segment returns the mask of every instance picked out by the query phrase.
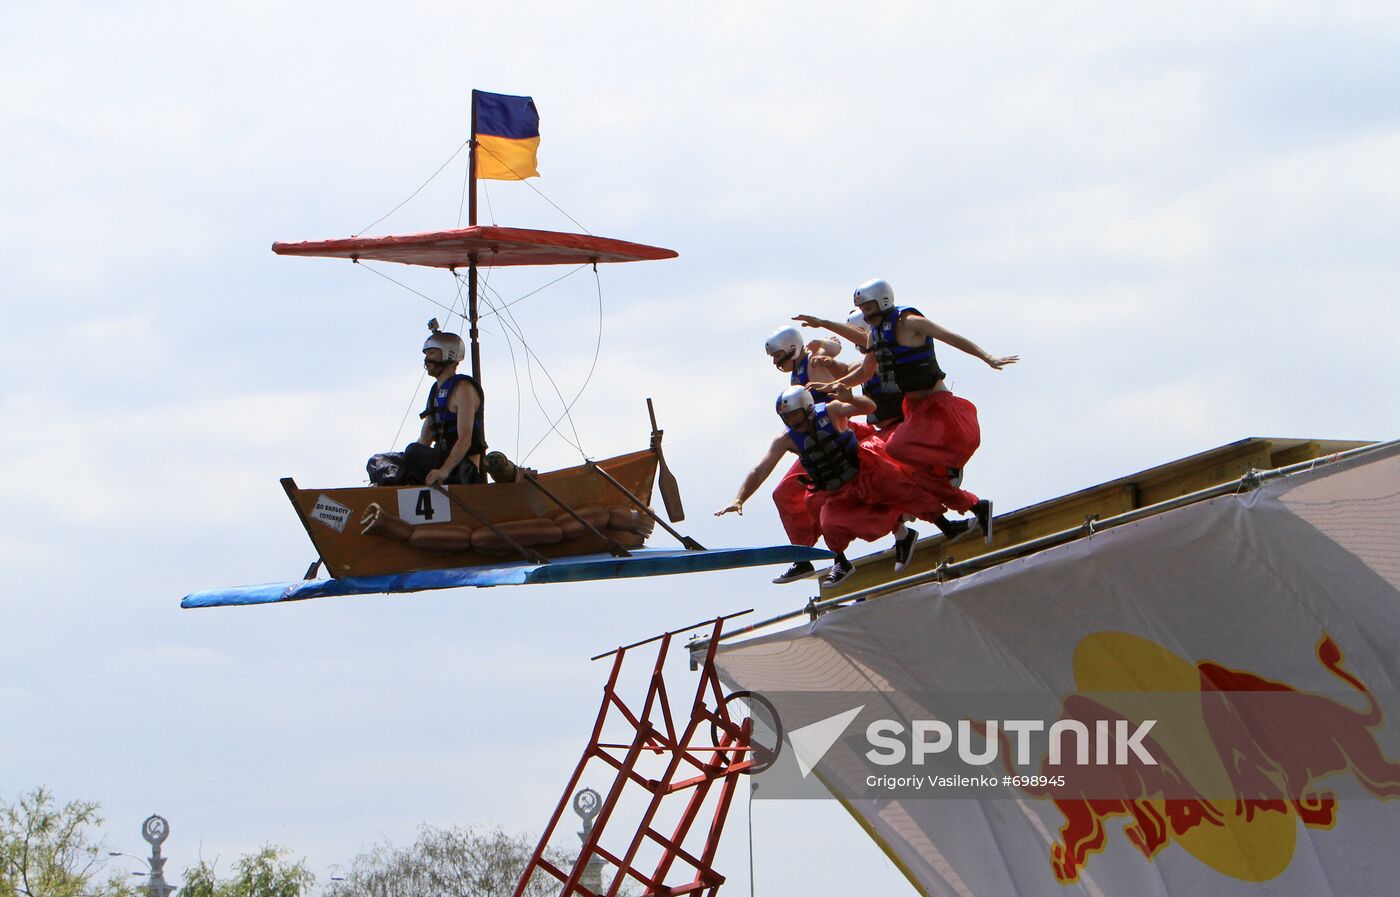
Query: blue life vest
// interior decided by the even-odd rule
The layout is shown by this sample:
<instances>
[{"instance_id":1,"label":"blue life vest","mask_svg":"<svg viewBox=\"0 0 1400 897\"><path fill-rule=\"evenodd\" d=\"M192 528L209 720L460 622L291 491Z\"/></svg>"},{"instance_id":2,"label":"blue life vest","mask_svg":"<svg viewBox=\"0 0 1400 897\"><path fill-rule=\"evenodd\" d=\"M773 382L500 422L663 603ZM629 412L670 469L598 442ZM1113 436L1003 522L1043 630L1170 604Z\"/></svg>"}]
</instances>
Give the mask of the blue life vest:
<instances>
[{"instance_id":1,"label":"blue life vest","mask_svg":"<svg viewBox=\"0 0 1400 897\"><path fill-rule=\"evenodd\" d=\"M467 452L467 458L479 455L488 448L484 438L484 394L473 378L463 374L455 374L440 384L434 384L428 395L427 407L420 415L420 419L428 419L434 444L442 453L450 453L458 437L457 424L458 415L447 407L454 388L462 382L468 383L476 390L479 400L473 419L472 442Z\"/></svg>"},{"instance_id":2,"label":"blue life vest","mask_svg":"<svg viewBox=\"0 0 1400 897\"><path fill-rule=\"evenodd\" d=\"M811 481L810 489L824 491L834 491L854 479L859 473L859 454L856 434L850 429L839 431L828 415L825 403L818 403L812 409L815 433L788 427L788 435L798 450L800 460Z\"/></svg>"},{"instance_id":3,"label":"blue life vest","mask_svg":"<svg viewBox=\"0 0 1400 897\"><path fill-rule=\"evenodd\" d=\"M880 376L876 374L862 385L862 394L876 403L876 411L867 415L866 422L872 425L898 423L903 421L903 398L901 393L884 391Z\"/></svg>"},{"instance_id":4,"label":"blue life vest","mask_svg":"<svg viewBox=\"0 0 1400 897\"><path fill-rule=\"evenodd\" d=\"M901 316L906 313L920 314L916 309L909 307L894 307L883 314L878 324L872 327L873 346L884 393L904 393L931 389L946 376L938 365L934 350L934 340L928 337L922 346L910 347L900 345L896 338L896 326Z\"/></svg>"},{"instance_id":5,"label":"blue life vest","mask_svg":"<svg viewBox=\"0 0 1400 897\"><path fill-rule=\"evenodd\" d=\"M800 359L794 366L790 379L791 385L800 386L806 386L810 381L809 364L811 356L809 352L804 352ZM817 390L812 392L814 402L823 403L831 400L831 395L825 392Z\"/></svg>"}]
</instances>

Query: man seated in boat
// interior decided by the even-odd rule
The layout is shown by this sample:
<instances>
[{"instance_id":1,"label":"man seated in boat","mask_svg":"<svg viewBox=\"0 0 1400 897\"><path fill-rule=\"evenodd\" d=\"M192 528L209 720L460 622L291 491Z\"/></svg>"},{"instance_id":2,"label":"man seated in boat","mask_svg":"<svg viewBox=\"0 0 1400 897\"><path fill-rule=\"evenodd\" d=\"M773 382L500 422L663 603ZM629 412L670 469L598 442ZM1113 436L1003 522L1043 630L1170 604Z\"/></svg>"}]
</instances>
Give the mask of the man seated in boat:
<instances>
[{"instance_id":1,"label":"man seated in boat","mask_svg":"<svg viewBox=\"0 0 1400 897\"><path fill-rule=\"evenodd\" d=\"M484 438L484 393L472 377L457 372L458 365L465 355L465 344L459 335L435 330L423 345L424 367L435 380L429 392L419 439L404 450L404 480L409 485L468 484L482 482L480 467L486 444Z\"/></svg>"}]
</instances>

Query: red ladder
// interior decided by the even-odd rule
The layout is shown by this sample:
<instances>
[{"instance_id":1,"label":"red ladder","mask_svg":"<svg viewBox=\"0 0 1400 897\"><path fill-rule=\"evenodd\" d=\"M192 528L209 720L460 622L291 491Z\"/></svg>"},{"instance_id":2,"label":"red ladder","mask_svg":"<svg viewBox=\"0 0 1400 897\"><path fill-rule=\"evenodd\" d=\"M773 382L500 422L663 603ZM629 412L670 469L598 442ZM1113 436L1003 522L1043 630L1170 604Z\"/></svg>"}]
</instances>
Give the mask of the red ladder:
<instances>
[{"instance_id":1,"label":"red ladder","mask_svg":"<svg viewBox=\"0 0 1400 897\"><path fill-rule=\"evenodd\" d=\"M732 614L666 633L592 658L614 657L602 704L589 742L513 894L522 897L534 874L541 870L561 882L560 897L604 897L580 884L588 863L596 856L612 866L615 874L604 895L615 897L629 878L642 883L646 897L698 894L712 897L725 879L712 865L739 775L756 769L751 739L752 719L733 719L713 662L724 621L741 614ZM567 871L545 859L543 854L591 760L599 760L614 769L614 777L572 868ZM662 670L673 636L709 623L712 628L688 720L681 731L676 726ZM634 713L617 693L616 686L627 652L659 641L646 696L639 713ZM620 799L629 789L650 795L628 843L620 852L603 848L601 843ZM667 798L688 791L687 802L669 834L659 831L654 824ZM719 786L704 843L697 850L686 846L711 790ZM664 757L665 767L661 778L647 778L635 769L644 755ZM639 868L638 854L649 841L661 847L660 856L649 873ZM627 743L603 742L605 725L628 726L633 736ZM666 883L676 869L691 870L687 882Z\"/></svg>"}]
</instances>

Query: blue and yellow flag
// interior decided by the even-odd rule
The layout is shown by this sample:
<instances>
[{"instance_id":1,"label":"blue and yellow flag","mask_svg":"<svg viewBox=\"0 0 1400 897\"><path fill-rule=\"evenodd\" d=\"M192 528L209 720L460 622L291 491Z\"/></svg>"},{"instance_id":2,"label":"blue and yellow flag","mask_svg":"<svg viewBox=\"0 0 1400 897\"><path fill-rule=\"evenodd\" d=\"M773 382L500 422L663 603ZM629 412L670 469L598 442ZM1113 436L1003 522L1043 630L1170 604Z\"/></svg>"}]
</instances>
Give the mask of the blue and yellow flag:
<instances>
[{"instance_id":1,"label":"blue and yellow flag","mask_svg":"<svg viewBox=\"0 0 1400 897\"><path fill-rule=\"evenodd\" d=\"M482 92L473 90L475 137L477 141L476 174L477 179L519 180L539 176L537 168L537 151L539 143L539 115L532 98Z\"/></svg>"}]
</instances>

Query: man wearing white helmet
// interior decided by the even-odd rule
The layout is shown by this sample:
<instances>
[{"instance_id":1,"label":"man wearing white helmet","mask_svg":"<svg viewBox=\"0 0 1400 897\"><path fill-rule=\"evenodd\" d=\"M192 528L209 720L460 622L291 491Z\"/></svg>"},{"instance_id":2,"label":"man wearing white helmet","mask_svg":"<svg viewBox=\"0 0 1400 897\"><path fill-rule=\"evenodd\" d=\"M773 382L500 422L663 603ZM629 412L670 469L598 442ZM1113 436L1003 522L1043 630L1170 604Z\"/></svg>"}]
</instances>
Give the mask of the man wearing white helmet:
<instances>
[{"instance_id":1,"label":"man wearing white helmet","mask_svg":"<svg viewBox=\"0 0 1400 897\"><path fill-rule=\"evenodd\" d=\"M861 385L861 394L876 402L876 410L867 417L867 423L884 432L903 422L902 402L904 397L898 392L883 390L878 372ZM868 351L870 339L869 325L865 321L862 313L857 309L850 314L844 324L805 314L794 316L793 320L801 322L806 326L823 328L848 339L863 353ZM849 365L846 374L860 366Z\"/></svg>"},{"instance_id":2,"label":"man wearing white helmet","mask_svg":"<svg viewBox=\"0 0 1400 897\"><path fill-rule=\"evenodd\" d=\"M851 366L832 357L840 351L840 342L831 340L815 341L805 346L800 332L794 325L778 329L765 340L765 351L779 371L789 374L791 386L805 386L812 379L835 380L850 372ZM779 517L791 544L814 546L820 537L819 519L808 510L806 485L803 481L804 471L800 461L796 460L774 489L772 495ZM772 581L779 584L794 581L813 574L814 568L809 561L795 563ZM824 392L814 398L822 402L829 397Z\"/></svg>"},{"instance_id":3,"label":"man wearing white helmet","mask_svg":"<svg viewBox=\"0 0 1400 897\"><path fill-rule=\"evenodd\" d=\"M963 467L980 444L980 429L974 404L949 392L933 346L939 341L964 351L998 370L1019 360L1019 356L992 356L972 341L932 322L914 308L896 306L891 285L877 278L860 285L854 292L854 303L871 329L871 339L863 365L833 384L815 384L820 388L853 387L879 374L884 390L902 394L904 421L884 442L890 457L904 465L951 510L973 513L989 545L992 538L992 503L956 486Z\"/></svg>"},{"instance_id":4,"label":"man wearing white helmet","mask_svg":"<svg viewBox=\"0 0 1400 897\"><path fill-rule=\"evenodd\" d=\"M790 386L779 395L776 409L787 429L771 443L766 454L745 478L735 499L715 516L742 511L743 505L769 476L787 451L797 455L806 475L808 512L818 519L821 536L837 558L822 584L825 588L840 583L854 571L844 552L854 539L873 540L892 533L901 544L909 531L901 521L905 513L921 516L942 511L935 497L916 483L880 450L870 428L851 420L854 415L873 412L875 403L867 398L852 396L848 388L840 388L830 401L814 403L811 391L801 386ZM907 564L911 552L905 551L900 568Z\"/></svg>"},{"instance_id":5,"label":"man wearing white helmet","mask_svg":"<svg viewBox=\"0 0 1400 897\"><path fill-rule=\"evenodd\" d=\"M785 326L773 332L765 341L765 351L776 368L781 372L790 374L790 384L804 386L813 381L829 381L838 379L850 372L852 366L835 358L841 347L839 340L814 340L804 345L800 331L795 326Z\"/></svg>"},{"instance_id":6,"label":"man wearing white helmet","mask_svg":"<svg viewBox=\"0 0 1400 897\"><path fill-rule=\"evenodd\" d=\"M484 435L484 393L472 377L457 372L458 365L465 355L465 346L459 335L435 330L423 345L424 367L434 379L425 409L420 416L423 422L419 438L404 450L404 477L408 484L473 483L480 481L480 465L486 446Z\"/></svg>"}]
</instances>

